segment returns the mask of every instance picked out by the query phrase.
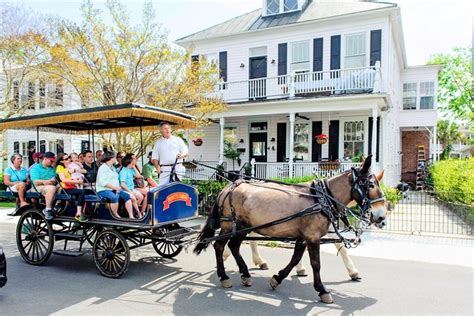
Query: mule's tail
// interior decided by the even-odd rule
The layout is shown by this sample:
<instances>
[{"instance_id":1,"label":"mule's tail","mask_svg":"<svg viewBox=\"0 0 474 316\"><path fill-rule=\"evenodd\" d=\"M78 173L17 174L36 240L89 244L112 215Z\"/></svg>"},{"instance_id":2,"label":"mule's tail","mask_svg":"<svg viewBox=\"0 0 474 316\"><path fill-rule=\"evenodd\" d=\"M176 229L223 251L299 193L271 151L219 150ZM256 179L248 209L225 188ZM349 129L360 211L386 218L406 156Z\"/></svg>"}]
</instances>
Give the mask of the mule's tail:
<instances>
[{"instance_id":1,"label":"mule's tail","mask_svg":"<svg viewBox=\"0 0 474 316\"><path fill-rule=\"evenodd\" d=\"M204 241L206 239L214 236L215 230L219 227L220 221L219 209L217 201L216 201L211 212L208 217L206 224L202 230L198 238L199 241L193 251L197 256L204 250L208 247L209 243Z\"/></svg>"}]
</instances>

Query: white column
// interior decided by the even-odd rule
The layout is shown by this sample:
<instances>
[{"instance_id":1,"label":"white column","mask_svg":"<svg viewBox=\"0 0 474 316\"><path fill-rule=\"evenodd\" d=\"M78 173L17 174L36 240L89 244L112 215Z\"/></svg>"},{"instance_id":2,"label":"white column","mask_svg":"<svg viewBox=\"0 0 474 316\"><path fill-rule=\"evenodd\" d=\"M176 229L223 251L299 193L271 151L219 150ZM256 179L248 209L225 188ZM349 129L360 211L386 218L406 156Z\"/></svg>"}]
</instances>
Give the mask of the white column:
<instances>
[{"instance_id":1,"label":"white column","mask_svg":"<svg viewBox=\"0 0 474 316\"><path fill-rule=\"evenodd\" d=\"M221 118L220 119L220 133L219 152L219 164L222 164L224 161L224 134L225 118L223 117Z\"/></svg>"},{"instance_id":2,"label":"white column","mask_svg":"<svg viewBox=\"0 0 474 316\"><path fill-rule=\"evenodd\" d=\"M372 162L373 170L375 170L376 159L377 153L377 128L378 112L378 108L376 107L375 106L372 110L373 123L372 128L372 147Z\"/></svg>"},{"instance_id":3,"label":"white column","mask_svg":"<svg viewBox=\"0 0 474 316\"><path fill-rule=\"evenodd\" d=\"M289 113L290 130L289 141L289 177L292 178L293 176L293 168L294 148L294 129L295 117L295 113Z\"/></svg>"}]
</instances>

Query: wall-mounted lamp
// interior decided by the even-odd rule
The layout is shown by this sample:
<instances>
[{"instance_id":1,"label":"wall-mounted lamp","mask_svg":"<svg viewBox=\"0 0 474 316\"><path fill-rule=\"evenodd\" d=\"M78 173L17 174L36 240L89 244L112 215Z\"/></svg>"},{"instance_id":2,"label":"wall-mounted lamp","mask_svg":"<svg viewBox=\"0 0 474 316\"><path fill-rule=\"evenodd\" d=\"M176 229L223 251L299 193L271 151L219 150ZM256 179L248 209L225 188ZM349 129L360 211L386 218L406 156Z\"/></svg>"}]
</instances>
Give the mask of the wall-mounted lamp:
<instances>
[{"instance_id":1,"label":"wall-mounted lamp","mask_svg":"<svg viewBox=\"0 0 474 316\"><path fill-rule=\"evenodd\" d=\"M242 62L240 65L240 68L244 68L245 66L244 62L243 64Z\"/></svg>"},{"instance_id":2,"label":"wall-mounted lamp","mask_svg":"<svg viewBox=\"0 0 474 316\"><path fill-rule=\"evenodd\" d=\"M270 141L271 142L275 142L275 138L273 136Z\"/></svg>"},{"instance_id":3,"label":"wall-mounted lamp","mask_svg":"<svg viewBox=\"0 0 474 316\"><path fill-rule=\"evenodd\" d=\"M244 139L240 139L239 142L240 143L244 143Z\"/></svg>"},{"instance_id":4,"label":"wall-mounted lamp","mask_svg":"<svg viewBox=\"0 0 474 316\"><path fill-rule=\"evenodd\" d=\"M274 60L273 58L271 61L271 64L275 64L276 62L275 58Z\"/></svg>"}]
</instances>

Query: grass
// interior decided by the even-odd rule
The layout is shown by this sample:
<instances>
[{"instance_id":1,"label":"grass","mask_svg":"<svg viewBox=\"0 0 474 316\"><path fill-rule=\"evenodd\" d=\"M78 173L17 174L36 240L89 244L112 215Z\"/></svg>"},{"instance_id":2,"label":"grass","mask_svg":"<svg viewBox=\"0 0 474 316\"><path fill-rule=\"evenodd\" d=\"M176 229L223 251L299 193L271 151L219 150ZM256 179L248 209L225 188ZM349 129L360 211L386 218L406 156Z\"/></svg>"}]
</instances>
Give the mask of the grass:
<instances>
[{"instance_id":1,"label":"grass","mask_svg":"<svg viewBox=\"0 0 474 316\"><path fill-rule=\"evenodd\" d=\"M15 202L11 202L1 201L0 204L0 208L12 208L16 207L16 203Z\"/></svg>"}]
</instances>

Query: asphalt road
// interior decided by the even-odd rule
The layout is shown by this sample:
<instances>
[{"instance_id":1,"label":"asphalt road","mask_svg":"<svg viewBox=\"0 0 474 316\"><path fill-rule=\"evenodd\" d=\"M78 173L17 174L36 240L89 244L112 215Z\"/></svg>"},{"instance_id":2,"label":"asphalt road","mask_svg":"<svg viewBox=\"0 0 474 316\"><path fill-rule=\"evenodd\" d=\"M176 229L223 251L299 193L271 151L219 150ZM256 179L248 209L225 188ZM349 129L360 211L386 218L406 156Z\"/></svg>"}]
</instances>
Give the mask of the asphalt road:
<instances>
[{"instance_id":1,"label":"asphalt road","mask_svg":"<svg viewBox=\"0 0 474 316\"><path fill-rule=\"evenodd\" d=\"M215 271L215 263L212 248L198 257L190 251L181 253L176 260L158 258L151 246L132 251L132 261L128 273L120 279L108 279L100 276L96 269L91 256L75 258L52 256L45 266L32 266L25 263L19 255L14 239L16 225L0 223L0 241L7 255L9 283L0 290L0 315L91 314L154 314L199 315L296 315L321 313L329 315L336 314L473 314L473 268L447 265L353 257L354 262L361 272L363 278L361 283L349 281L341 259L330 254L322 254L322 279L332 292L335 303L328 306L318 301L317 293L313 289L311 276L300 278L293 275L274 292L269 287L270 276L287 264L292 250L261 247L261 255L270 262L270 271L251 270L254 285L249 288L242 287L235 262L231 259L227 263L227 269L234 283L234 287L230 289L221 289ZM243 245L244 258L250 263L250 247ZM305 255L305 266L309 267L308 259Z\"/></svg>"}]
</instances>

